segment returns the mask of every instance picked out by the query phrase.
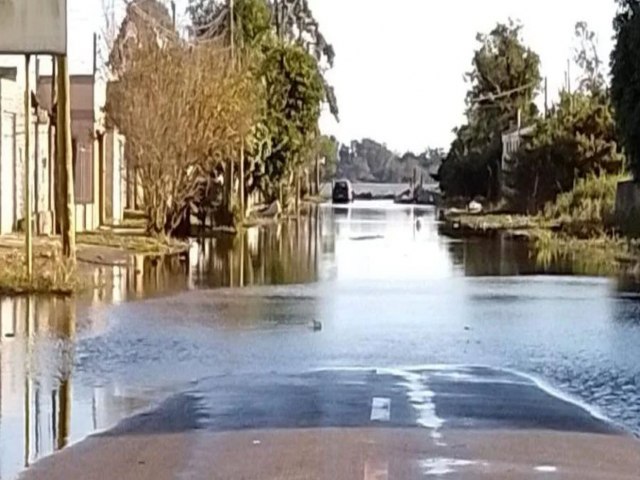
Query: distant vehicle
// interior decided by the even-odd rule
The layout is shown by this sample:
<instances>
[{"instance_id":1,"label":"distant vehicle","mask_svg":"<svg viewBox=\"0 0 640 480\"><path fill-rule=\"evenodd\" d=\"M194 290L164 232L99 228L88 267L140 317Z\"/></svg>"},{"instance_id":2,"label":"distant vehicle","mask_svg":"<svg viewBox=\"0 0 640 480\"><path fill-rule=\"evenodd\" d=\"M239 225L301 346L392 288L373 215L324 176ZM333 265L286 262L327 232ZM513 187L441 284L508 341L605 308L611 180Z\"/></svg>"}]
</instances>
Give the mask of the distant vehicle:
<instances>
[{"instance_id":1,"label":"distant vehicle","mask_svg":"<svg viewBox=\"0 0 640 480\"><path fill-rule=\"evenodd\" d=\"M333 203L350 203L354 201L354 194L351 182L347 180L339 180L334 183L333 188L332 195L332 199Z\"/></svg>"}]
</instances>

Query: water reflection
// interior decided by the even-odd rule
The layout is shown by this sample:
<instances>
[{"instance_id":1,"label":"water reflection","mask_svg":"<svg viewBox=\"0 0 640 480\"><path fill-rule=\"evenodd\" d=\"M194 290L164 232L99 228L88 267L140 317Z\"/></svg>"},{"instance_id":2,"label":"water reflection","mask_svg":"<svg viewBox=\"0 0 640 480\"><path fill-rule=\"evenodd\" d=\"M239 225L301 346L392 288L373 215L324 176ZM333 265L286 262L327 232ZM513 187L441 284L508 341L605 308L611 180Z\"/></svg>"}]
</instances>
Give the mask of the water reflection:
<instances>
[{"instance_id":1,"label":"water reflection","mask_svg":"<svg viewBox=\"0 0 640 480\"><path fill-rule=\"evenodd\" d=\"M252 228L234 237L228 236L202 240L197 243L198 249L191 252L198 256L191 273L193 284L196 288L244 287L263 285L275 285L308 283L318 281L323 227L321 210L317 208L312 215L278 225L261 228Z\"/></svg>"},{"instance_id":2,"label":"water reflection","mask_svg":"<svg viewBox=\"0 0 640 480\"><path fill-rule=\"evenodd\" d=\"M616 381L628 388L636 374L640 288L633 277L619 279L619 295L612 295L607 281L586 279L514 278L522 275L579 273L580 266L565 260L538 261L525 243L507 240L461 241L442 237L433 210L372 202L337 208L317 208L311 215L279 225L250 229L237 236L194 241L188 255L161 260L134 256L130 265L95 269L94 282L100 286L76 301L43 297L0 299L0 479L11 479L27 465L95 431L105 429L164 396L143 380L162 378L167 383L193 380L217 372L232 373L242 369L314 368L328 365L391 365L474 362L508 366L540 374L590 402L621 409L621 419L639 422L640 413L611 392L602 371L617 371ZM196 289L207 290L165 301L126 302ZM303 327L313 318L324 322L321 334Z\"/></svg>"},{"instance_id":3,"label":"water reflection","mask_svg":"<svg viewBox=\"0 0 640 480\"><path fill-rule=\"evenodd\" d=\"M178 255L165 258L148 257L143 255L133 255L128 266L113 266L96 268L93 275L93 284L99 286L81 297L83 301L94 304L118 304L125 301L136 300L167 294L179 292L192 287L190 272L189 255Z\"/></svg>"},{"instance_id":4,"label":"water reflection","mask_svg":"<svg viewBox=\"0 0 640 480\"><path fill-rule=\"evenodd\" d=\"M0 303L0 446L0 478L8 478L41 457L65 446L68 441L71 423L73 345L76 329L76 311L74 303L70 300L51 298L24 297L17 299L3 299Z\"/></svg>"}]
</instances>

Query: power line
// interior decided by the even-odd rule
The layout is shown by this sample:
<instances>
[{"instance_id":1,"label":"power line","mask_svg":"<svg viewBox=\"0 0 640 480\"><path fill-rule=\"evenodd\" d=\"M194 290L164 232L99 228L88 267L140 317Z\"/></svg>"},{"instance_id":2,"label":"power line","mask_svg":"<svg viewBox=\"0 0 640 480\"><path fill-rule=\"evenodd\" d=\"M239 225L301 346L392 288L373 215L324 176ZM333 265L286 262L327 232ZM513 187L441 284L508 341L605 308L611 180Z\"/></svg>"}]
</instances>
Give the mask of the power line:
<instances>
[{"instance_id":1,"label":"power line","mask_svg":"<svg viewBox=\"0 0 640 480\"><path fill-rule=\"evenodd\" d=\"M495 94L489 94L485 96L476 98L471 100L470 103L478 103L486 101L494 101L501 98L510 96L514 94L531 88L536 86L535 82L515 88L511 90Z\"/></svg>"}]
</instances>

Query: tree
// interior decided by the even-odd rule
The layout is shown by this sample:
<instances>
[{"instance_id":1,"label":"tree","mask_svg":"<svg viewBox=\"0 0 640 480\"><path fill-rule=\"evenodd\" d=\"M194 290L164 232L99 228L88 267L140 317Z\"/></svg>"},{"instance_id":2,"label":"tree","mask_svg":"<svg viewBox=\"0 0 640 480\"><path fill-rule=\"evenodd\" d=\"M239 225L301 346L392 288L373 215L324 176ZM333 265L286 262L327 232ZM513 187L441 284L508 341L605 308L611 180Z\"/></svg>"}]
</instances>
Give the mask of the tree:
<instances>
[{"instance_id":1,"label":"tree","mask_svg":"<svg viewBox=\"0 0 640 480\"><path fill-rule=\"evenodd\" d=\"M234 0L234 45L244 54L261 49L264 42L272 32L271 12L265 0ZM227 36L230 23L228 1L196 0L189 0L187 11L192 23L192 35L198 39L209 39Z\"/></svg>"},{"instance_id":2,"label":"tree","mask_svg":"<svg viewBox=\"0 0 640 480\"><path fill-rule=\"evenodd\" d=\"M615 32L615 46L611 55L611 96L613 105L615 109L615 117L622 142L626 150L630 165L636 179L640 179L640 80L640 54L640 3L636 0L618 0L619 10L614 22Z\"/></svg>"},{"instance_id":3,"label":"tree","mask_svg":"<svg viewBox=\"0 0 640 480\"><path fill-rule=\"evenodd\" d=\"M328 42L320 30L319 24L309 6L308 0L273 0L273 8L277 32L280 37L300 45L314 56L320 65L325 63L329 69L334 66L335 54L334 47ZM327 103L333 116L337 119L339 118L339 108L335 91L323 75L323 85Z\"/></svg>"},{"instance_id":4,"label":"tree","mask_svg":"<svg viewBox=\"0 0 640 480\"><path fill-rule=\"evenodd\" d=\"M327 180L334 178L337 169L338 159L339 141L333 136L322 135L316 138L314 149L314 157L319 161L323 162L322 174L318 173L318 177Z\"/></svg>"},{"instance_id":5,"label":"tree","mask_svg":"<svg viewBox=\"0 0 640 480\"><path fill-rule=\"evenodd\" d=\"M123 74L127 67L131 56L142 46L146 44L165 41L178 38L174 29L171 15L165 5L158 0L132 0L127 5L124 19L121 24L116 37L113 41L113 45L110 45L109 66L111 73L117 77Z\"/></svg>"},{"instance_id":6,"label":"tree","mask_svg":"<svg viewBox=\"0 0 640 480\"><path fill-rule=\"evenodd\" d=\"M301 4L292 10L293 2L272 4L266 0L234 0L234 17L235 44L243 61L252 74L254 83L262 90L254 123L246 139L245 182L248 194L258 189L268 201L288 196L295 178L301 170L315 162L314 147L319 132L318 123L323 102L332 100L331 92L327 88L323 77L324 69L318 56L327 55L327 64L333 63L333 50L327 46L308 7ZM196 35L203 38L228 37L229 11L227 3L211 0L191 0L189 10ZM286 29L281 20L286 17L296 20L286 23ZM303 27L294 37L291 32Z\"/></svg>"},{"instance_id":7,"label":"tree","mask_svg":"<svg viewBox=\"0 0 640 480\"><path fill-rule=\"evenodd\" d=\"M478 34L477 39L480 46L473 56L472 69L466 76L470 86L467 96L466 124L455 130L456 137L439 172L442 190L448 195L471 197L479 195L494 198L498 195L498 175L502 150L501 139L502 133L515 125L519 118L524 125L532 122L539 113L533 101L541 81L539 56L523 44L521 37L522 26L511 21L507 24L498 24L488 35Z\"/></svg>"},{"instance_id":8,"label":"tree","mask_svg":"<svg viewBox=\"0 0 640 480\"><path fill-rule=\"evenodd\" d=\"M571 190L577 180L593 175L619 174L623 170L624 158L617 142L613 112L608 95L604 92L589 93L579 92L574 93L562 92L559 104L551 110L548 118L537 121L533 138L516 156L516 166L514 178L515 197L511 198L514 207L532 212L536 212L548 202L554 200L557 195Z\"/></svg>"},{"instance_id":9,"label":"tree","mask_svg":"<svg viewBox=\"0 0 640 480\"><path fill-rule=\"evenodd\" d=\"M152 234L172 233L182 222L191 205L203 195L203 179L232 152L238 149L242 138L247 134L253 122L255 98L254 85L245 71L233 68L227 51L212 43L191 45L178 41L161 45L156 42L142 43L138 48L131 50L126 68L117 82L112 85L106 108L107 116L127 138L127 160L136 171L142 187L147 218L147 230Z\"/></svg>"},{"instance_id":10,"label":"tree","mask_svg":"<svg viewBox=\"0 0 640 480\"><path fill-rule=\"evenodd\" d=\"M606 86L606 82L602 69L602 61L598 52L598 41L596 33L589 29L587 22L578 22L575 27L575 35L577 43L574 52L574 60L582 72L580 76L579 89L584 92L598 93L604 90Z\"/></svg>"},{"instance_id":11,"label":"tree","mask_svg":"<svg viewBox=\"0 0 640 480\"><path fill-rule=\"evenodd\" d=\"M316 60L300 46L287 44L276 41L270 48L261 67L266 88L264 122L267 134L267 148L263 149L262 169L256 173L258 186L267 200L279 199L281 192L286 197L299 168L311 157L314 141L319 133L318 123L321 115L322 104L325 98L322 79Z\"/></svg>"}]
</instances>

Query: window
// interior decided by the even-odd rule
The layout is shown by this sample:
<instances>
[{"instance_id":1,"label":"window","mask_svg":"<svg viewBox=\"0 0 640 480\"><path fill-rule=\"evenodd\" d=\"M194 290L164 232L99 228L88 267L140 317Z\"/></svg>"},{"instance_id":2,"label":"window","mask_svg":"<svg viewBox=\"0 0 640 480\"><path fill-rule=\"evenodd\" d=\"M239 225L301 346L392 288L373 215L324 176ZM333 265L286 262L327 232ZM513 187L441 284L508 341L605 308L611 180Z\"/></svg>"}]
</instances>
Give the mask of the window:
<instances>
[{"instance_id":1,"label":"window","mask_svg":"<svg viewBox=\"0 0 640 480\"><path fill-rule=\"evenodd\" d=\"M93 150L92 146L85 143L79 142L73 139L73 158L75 199L77 204L87 204L93 202Z\"/></svg>"}]
</instances>

